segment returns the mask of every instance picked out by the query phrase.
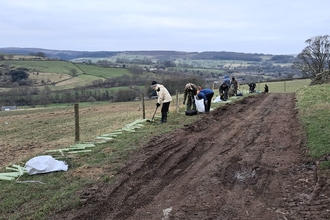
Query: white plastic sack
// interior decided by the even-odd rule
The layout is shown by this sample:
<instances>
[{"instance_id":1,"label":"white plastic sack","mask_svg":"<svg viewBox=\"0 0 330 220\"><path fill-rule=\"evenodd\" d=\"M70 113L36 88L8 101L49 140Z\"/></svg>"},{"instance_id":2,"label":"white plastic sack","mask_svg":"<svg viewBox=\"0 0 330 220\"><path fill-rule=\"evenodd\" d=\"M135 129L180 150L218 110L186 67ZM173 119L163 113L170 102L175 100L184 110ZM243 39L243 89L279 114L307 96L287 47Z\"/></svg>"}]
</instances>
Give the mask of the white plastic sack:
<instances>
[{"instance_id":1,"label":"white plastic sack","mask_svg":"<svg viewBox=\"0 0 330 220\"><path fill-rule=\"evenodd\" d=\"M220 99L220 96L218 96L211 102L214 103L221 102L224 101Z\"/></svg>"},{"instance_id":2,"label":"white plastic sack","mask_svg":"<svg viewBox=\"0 0 330 220\"><path fill-rule=\"evenodd\" d=\"M220 96L217 96L212 102L212 103L216 103L221 102L228 103L232 101L230 100L224 101L220 99ZM232 98L236 98L234 97L236 96L232 97Z\"/></svg>"},{"instance_id":3,"label":"white plastic sack","mask_svg":"<svg viewBox=\"0 0 330 220\"><path fill-rule=\"evenodd\" d=\"M25 164L25 167L29 175L32 175L40 173L45 173L57 171L67 171L69 166L62 161L55 160L52 156L46 155L43 156L38 156L31 159Z\"/></svg>"},{"instance_id":4,"label":"white plastic sack","mask_svg":"<svg viewBox=\"0 0 330 220\"><path fill-rule=\"evenodd\" d=\"M200 113L201 113L205 112L204 99L198 100L196 99L196 95L194 98L195 98L195 102L197 111Z\"/></svg>"}]
</instances>

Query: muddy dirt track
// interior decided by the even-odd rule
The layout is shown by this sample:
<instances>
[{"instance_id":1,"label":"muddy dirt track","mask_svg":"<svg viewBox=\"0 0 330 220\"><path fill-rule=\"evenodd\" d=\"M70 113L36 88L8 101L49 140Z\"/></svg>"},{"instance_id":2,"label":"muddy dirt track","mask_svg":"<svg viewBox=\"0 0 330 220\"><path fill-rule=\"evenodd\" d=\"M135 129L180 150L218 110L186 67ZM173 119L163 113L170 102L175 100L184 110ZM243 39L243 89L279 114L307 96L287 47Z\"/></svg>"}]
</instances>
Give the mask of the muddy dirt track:
<instances>
[{"instance_id":1,"label":"muddy dirt track","mask_svg":"<svg viewBox=\"0 0 330 220\"><path fill-rule=\"evenodd\" d=\"M301 124L298 120L294 94L268 94L249 97L235 103L216 109L198 121L182 129L155 138L133 155L129 163L118 176L119 180L115 186L103 185L94 186L81 192L80 198L87 198L80 210L73 210L53 216L48 219L109 219L118 220L122 219L137 220L170 220L175 219L192 220L217 219L221 220L242 219L330 219L330 183L319 171L315 162L309 161L305 155L305 140Z\"/></svg>"}]
</instances>

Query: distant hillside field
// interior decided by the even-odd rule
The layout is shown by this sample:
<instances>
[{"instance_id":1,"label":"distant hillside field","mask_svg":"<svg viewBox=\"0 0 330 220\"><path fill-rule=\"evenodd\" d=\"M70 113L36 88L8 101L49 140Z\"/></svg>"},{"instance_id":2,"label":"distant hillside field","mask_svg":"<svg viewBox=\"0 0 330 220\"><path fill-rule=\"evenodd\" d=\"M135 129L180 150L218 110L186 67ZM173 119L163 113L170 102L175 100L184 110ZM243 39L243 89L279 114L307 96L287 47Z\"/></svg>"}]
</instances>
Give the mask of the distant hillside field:
<instances>
[{"instance_id":1,"label":"distant hillside field","mask_svg":"<svg viewBox=\"0 0 330 220\"><path fill-rule=\"evenodd\" d=\"M104 68L92 65L76 64L76 65L71 62L65 61L52 61L48 60L44 61L24 60L0 60L0 65L5 65L5 64L9 65L11 69L16 68L20 68L20 67L29 69L29 71L34 72L57 73L68 74L72 75L72 69L75 69L77 72L77 74L83 74L83 70L86 74L91 75L98 76L106 78L112 77L116 77L120 76L124 74L129 74L130 76L128 69L116 68Z\"/></svg>"},{"instance_id":2,"label":"distant hillside field","mask_svg":"<svg viewBox=\"0 0 330 220\"><path fill-rule=\"evenodd\" d=\"M60 90L72 88L85 86L91 83L96 80L103 80L107 78L112 78L121 76L126 75L131 76L131 73L127 69L119 68L104 68L93 65L75 64L71 62L65 61L55 61L47 60L43 61L27 60L0 60L0 70L3 69L8 68L11 70L21 68L25 68L29 70L29 79L34 80L34 86L40 86L41 89L45 85L53 85L52 90Z\"/></svg>"}]
</instances>

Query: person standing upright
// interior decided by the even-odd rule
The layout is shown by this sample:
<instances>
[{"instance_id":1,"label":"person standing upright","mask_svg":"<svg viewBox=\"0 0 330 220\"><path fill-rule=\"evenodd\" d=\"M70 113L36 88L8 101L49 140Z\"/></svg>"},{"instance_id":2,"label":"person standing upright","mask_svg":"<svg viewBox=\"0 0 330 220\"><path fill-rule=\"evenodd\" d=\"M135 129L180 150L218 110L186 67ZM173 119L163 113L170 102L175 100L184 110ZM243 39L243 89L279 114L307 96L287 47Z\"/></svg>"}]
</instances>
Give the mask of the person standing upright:
<instances>
[{"instance_id":1,"label":"person standing upright","mask_svg":"<svg viewBox=\"0 0 330 220\"><path fill-rule=\"evenodd\" d=\"M191 83L187 83L184 89L184 93L183 104L184 106L186 103L186 110L196 110L195 96L196 96L198 88L195 84Z\"/></svg>"},{"instance_id":2,"label":"person standing upright","mask_svg":"<svg viewBox=\"0 0 330 220\"><path fill-rule=\"evenodd\" d=\"M234 78L236 77L232 77L231 84L232 85L233 85L234 90L234 94L237 95L238 85L238 81Z\"/></svg>"},{"instance_id":3,"label":"person standing upright","mask_svg":"<svg viewBox=\"0 0 330 220\"><path fill-rule=\"evenodd\" d=\"M203 99L204 99L205 113L209 113L211 106L212 96L213 98L214 93L212 89L208 89L206 88L204 89L203 89L198 93L196 97L198 100Z\"/></svg>"},{"instance_id":4,"label":"person standing upright","mask_svg":"<svg viewBox=\"0 0 330 220\"><path fill-rule=\"evenodd\" d=\"M172 98L170 94L166 88L162 85L157 83L156 81L152 81L152 84L151 84L153 88L156 92L158 97L158 100L156 104L157 109L162 103L161 114L161 119L160 124L166 123L167 121L167 114L169 110L170 103L172 100Z\"/></svg>"}]
</instances>

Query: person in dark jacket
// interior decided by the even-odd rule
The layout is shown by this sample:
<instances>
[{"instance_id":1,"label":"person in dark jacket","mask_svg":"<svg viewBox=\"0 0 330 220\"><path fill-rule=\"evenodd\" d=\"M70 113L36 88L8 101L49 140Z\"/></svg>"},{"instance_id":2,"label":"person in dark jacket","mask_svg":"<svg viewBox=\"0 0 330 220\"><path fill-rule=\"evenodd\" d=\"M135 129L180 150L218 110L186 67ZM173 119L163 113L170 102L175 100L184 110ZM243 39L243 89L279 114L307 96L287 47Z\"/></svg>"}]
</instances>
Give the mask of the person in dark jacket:
<instances>
[{"instance_id":1,"label":"person in dark jacket","mask_svg":"<svg viewBox=\"0 0 330 220\"><path fill-rule=\"evenodd\" d=\"M249 89L249 93L254 93L255 92L256 84L254 83L250 83L249 85L248 83Z\"/></svg>"},{"instance_id":2,"label":"person in dark jacket","mask_svg":"<svg viewBox=\"0 0 330 220\"><path fill-rule=\"evenodd\" d=\"M226 101L228 100L228 95L229 87L227 83L225 82L224 82L220 85L219 89L219 93L220 97L221 100Z\"/></svg>"},{"instance_id":3,"label":"person in dark jacket","mask_svg":"<svg viewBox=\"0 0 330 220\"><path fill-rule=\"evenodd\" d=\"M204 89L203 89L198 93L196 97L198 100L203 99L204 99L205 113L209 113L211 106L212 96L213 98L214 93L212 89L208 89L206 88Z\"/></svg>"},{"instance_id":4,"label":"person in dark jacket","mask_svg":"<svg viewBox=\"0 0 330 220\"><path fill-rule=\"evenodd\" d=\"M184 93L183 104L184 106L186 103L186 110L196 110L195 96L196 96L198 88L195 84L191 83L187 83L184 89Z\"/></svg>"},{"instance_id":5,"label":"person in dark jacket","mask_svg":"<svg viewBox=\"0 0 330 220\"><path fill-rule=\"evenodd\" d=\"M264 89L264 93L268 93L269 91L268 85L266 84L265 83Z\"/></svg>"},{"instance_id":6,"label":"person in dark jacket","mask_svg":"<svg viewBox=\"0 0 330 220\"><path fill-rule=\"evenodd\" d=\"M236 77L232 77L231 84L231 86L233 86L235 96L236 94L237 96L238 85L238 81L234 78Z\"/></svg>"}]
</instances>

